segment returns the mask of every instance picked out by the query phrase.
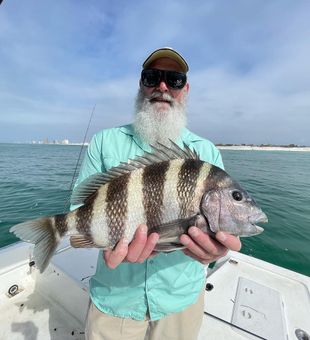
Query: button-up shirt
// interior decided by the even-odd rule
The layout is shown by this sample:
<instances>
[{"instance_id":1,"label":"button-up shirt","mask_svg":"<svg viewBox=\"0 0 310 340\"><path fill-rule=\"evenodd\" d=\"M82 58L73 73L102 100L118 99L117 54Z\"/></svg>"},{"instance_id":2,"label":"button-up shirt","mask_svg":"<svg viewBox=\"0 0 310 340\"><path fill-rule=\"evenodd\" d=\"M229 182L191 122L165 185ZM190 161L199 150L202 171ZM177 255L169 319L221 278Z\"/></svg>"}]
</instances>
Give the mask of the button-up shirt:
<instances>
[{"instance_id":1,"label":"button-up shirt","mask_svg":"<svg viewBox=\"0 0 310 340\"><path fill-rule=\"evenodd\" d=\"M100 251L95 275L90 279L90 293L91 299L98 309L105 313L120 317L144 320L147 314L151 320L157 320L169 314L179 312L196 301L205 281L205 273L204 266L199 262L187 256L181 251L176 251L169 253L160 253L156 256L146 260L142 263L121 263L116 269L109 269L104 263L102 251ZM85 156L76 185L94 173L105 172L112 167L141 155L146 151L151 151L150 146L144 143L136 136L132 125L124 126L100 131L92 138ZM180 137L176 143L182 148L184 143L197 152L200 159L223 168L222 158L218 149L209 141L194 134L187 129L183 129Z\"/></svg>"}]
</instances>

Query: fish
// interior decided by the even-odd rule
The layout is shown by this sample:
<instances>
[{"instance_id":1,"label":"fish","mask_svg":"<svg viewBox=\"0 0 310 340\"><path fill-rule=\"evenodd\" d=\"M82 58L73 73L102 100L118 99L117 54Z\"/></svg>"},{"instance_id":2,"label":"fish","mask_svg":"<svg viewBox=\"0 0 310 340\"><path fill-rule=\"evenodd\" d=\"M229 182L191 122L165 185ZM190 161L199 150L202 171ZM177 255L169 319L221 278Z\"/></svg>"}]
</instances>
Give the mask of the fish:
<instances>
[{"instance_id":1,"label":"fish","mask_svg":"<svg viewBox=\"0 0 310 340\"><path fill-rule=\"evenodd\" d=\"M94 247L105 250L114 248L120 239L125 238L130 242L133 238L138 224L145 223L148 227L148 235L156 231L160 236L154 250L158 252L170 252L184 248L179 239L182 234L187 233L189 226L196 226L213 237L220 230L240 237L257 235L265 230L256 223L267 223L268 219L266 215L247 191L224 170L200 159L196 151L192 151L185 143L182 148L171 141L170 147L159 143L151 147L153 152L147 152L142 156L124 162L104 173L97 173L87 178L75 188L71 197L71 204L79 207L70 212L36 219L18 224L9 229L21 240L35 244L33 255L36 266L41 273L46 269L62 238L69 235L71 247L82 248Z\"/></svg>"}]
</instances>

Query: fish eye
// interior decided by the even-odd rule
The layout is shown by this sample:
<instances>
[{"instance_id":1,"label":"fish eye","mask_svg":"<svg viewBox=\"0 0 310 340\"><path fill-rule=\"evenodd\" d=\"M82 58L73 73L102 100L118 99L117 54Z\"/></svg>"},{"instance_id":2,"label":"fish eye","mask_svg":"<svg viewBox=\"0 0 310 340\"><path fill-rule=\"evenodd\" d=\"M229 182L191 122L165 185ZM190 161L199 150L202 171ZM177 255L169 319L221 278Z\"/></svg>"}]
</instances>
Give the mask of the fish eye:
<instances>
[{"instance_id":1,"label":"fish eye","mask_svg":"<svg viewBox=\"0 0 310 340\"><path fill-rule=\"evenodd\" d=\"M236 191L236 190L232 192L232 196L234 200L239 201L241 201L243 198L243 196L241 192L240 191Z\"/></svg>"}]
</instances>

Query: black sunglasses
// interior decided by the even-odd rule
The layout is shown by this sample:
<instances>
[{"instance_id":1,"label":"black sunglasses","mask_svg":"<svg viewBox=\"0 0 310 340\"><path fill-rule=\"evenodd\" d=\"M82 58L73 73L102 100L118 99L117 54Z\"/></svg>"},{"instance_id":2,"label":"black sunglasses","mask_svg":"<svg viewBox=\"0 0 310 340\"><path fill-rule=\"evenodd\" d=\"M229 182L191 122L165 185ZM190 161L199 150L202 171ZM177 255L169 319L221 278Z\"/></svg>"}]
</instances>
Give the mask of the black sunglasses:
<instances>
[{"instance_id":1,"label":"black sunglasses","mask_svg":"<svg viewBox=\"0 0 310 340\"><path fill-rule=\"evenodd\" d=\"M165 81L165 82L170 88L175 89L181 89L185 86L187 79L186 74L184 73L174 71L170 71L155 69L143 69L141 75L141 80L143 85L147 87L155 87L159 85L161 81Z\"/></svg>"}]
</instances>

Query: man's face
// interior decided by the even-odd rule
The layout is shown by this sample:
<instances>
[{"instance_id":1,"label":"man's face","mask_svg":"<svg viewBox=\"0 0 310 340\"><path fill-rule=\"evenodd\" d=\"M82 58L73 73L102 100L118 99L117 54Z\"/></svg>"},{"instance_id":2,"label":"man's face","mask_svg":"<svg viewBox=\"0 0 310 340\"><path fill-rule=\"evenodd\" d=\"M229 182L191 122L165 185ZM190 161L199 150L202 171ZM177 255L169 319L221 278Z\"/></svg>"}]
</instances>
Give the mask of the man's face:
<instances>
[{"instance_id":1,"label":"man's face","mask_svg":"<svg viewBox=\"0 0 310 340\"><path fill-rule=\"evenodd\" d=\"M173 104L173 101L169 100L169 96L177 103L181 103L189 89L189 85L188 83L181 89L173 89L169 87L163 79L156 87L147 87L143 85L140 80L140 87L142 91L146 98L150 98L153 96L155 96L150 102L158 112L163 112L170 108ZM161 70L168 70L173 71L182 72L180 65L174 60L169 58L160 58L156 60L148 67ZM167 94L166 99L164 94Z\"/></svg>"},{"instance_id":2,"label":"man's face","mask_svg":"<svg viewBox=\"0 0 310 340\"><path fill-rule=\"evenodd\" d=\"M136 108L134 124L135 131L141 140L149 144L154 145L158 142L165 144L170 145L169 140L175 141L180 137L182 130L186 125L186 102L189 85L187 84L181 89L172 89L162 80L157 86L151 87L145 87L140 79L140 88L136 100ZM149 67L161 70L167 70L181 72L181 68L179 64L170 58L160 58L153 62Z\"/></svg>"}]
</instances>

